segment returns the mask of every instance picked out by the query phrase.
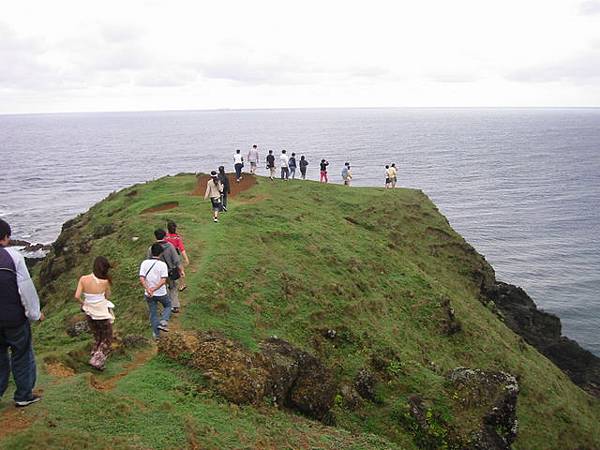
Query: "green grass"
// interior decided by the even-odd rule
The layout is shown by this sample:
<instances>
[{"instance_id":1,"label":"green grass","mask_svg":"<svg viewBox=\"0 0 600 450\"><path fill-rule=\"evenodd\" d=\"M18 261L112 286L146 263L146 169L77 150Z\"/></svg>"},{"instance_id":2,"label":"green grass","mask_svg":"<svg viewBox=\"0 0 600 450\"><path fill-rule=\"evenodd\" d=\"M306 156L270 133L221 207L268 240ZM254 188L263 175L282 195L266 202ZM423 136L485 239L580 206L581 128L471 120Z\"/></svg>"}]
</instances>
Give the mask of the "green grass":
<instances>
[{"instance_id":1,"label":"green grass","mask_svg":"<svg viewBox=\"0 0 600 450\"><path fill-rule=\"evenodd\" d=\"M473 252L422 192L404 189L349 188L312 182L272 183L260 177L258 184L230 201L230 211L222 216L219 224L212 223L209 204L201 198L189 195L195 184L194 176L182 175L136 186L110 196L82 216L79 227L65 233L72 256L57 258L54 264L66 266L52 285L42 289L48 321L34 328L39 359L61 360L77 370L77 376L57 380L44 374L40 381L46 397L32 412L36 419L31 427L0 441L1 448L35 448L43 441L47 448L75 447L86 441L89 448L267 448L415 448L413 434L399 421L397 412L411 393L418 393L447 416L451 402L443 374L458 366L507 371L519 376L521 388L518 407L520 430L515 449L600 448L600 406L530 346L520 350L517 337L478 301L478 287L473 272L494 273L481 256ZM136 274L156 227L163 226L168 218L177 221L192 260L188 273L184 312L178 321L184 329L216 329L254 349L263 338L277 335L321 357L341 383L348 383L374 356L391 353L387 381L377 386L378 404L365 402L353 412L336 401L337 427L328 427L267 405L258 408L230 405L209 388L197 374L157 357L121 379L113 391L99 392L90 387L84 354L90 337L70 338L64 333L66 322L79 311L72 297L78 276L88 272L93 258L101 253L114 262L116 329L118 335L149 334L146 308ZM443 297L449 297L464 330L449 338L441 332L442 310L439 305ZM130 357L126 354L111 358L105 379L119 372ZM115 233L91 240L91 251L84 255L77 249L109 224ZM176 209L140 215L141 211L172 200L180 203ZM468 427L469 417L445 417L457 427ZM338 339L332 341L320 337L323 329L338 329Z\"/></svg>"}]
</instances>

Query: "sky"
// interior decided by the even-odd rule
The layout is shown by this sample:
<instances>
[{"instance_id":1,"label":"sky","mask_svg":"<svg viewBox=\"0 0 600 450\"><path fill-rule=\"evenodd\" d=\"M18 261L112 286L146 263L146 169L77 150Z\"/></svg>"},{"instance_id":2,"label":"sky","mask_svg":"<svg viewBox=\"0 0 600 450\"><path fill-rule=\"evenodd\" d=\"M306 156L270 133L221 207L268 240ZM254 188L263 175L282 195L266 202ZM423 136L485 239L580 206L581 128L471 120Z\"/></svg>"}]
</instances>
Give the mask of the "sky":
<instances>
[{"instance_id":1,"label":"sky","mask_svg":"<svg viewBox=\"0 0 600 450\"><path fill-rule=\"evenodd\" d=\"M266 108L345 107L541 107L600 106L600 0L388 0L216 1L142 0L64 1L0 0L0 114L54 112Z\"/></svg>"}]
</instances>

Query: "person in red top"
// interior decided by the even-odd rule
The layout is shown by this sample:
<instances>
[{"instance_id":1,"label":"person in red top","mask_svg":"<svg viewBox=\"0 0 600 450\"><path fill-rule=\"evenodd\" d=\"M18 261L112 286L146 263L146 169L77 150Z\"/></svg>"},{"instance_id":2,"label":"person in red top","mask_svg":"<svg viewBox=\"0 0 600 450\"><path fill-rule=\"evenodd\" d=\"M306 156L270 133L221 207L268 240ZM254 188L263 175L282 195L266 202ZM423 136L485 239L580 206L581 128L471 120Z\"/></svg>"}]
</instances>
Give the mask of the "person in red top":
<instances>
[{"instance_id":1,"label":"person in red top","mask_svg":"<svg viewBox=\"0 0 600 450\"><path fill-rule=\"evenodd\" d=\"M180 255L182 256L185 263L185 265L189 265L189 259L187 254L185 248L182 237L176 232L177 228L177 224L173 221L169 221L167 224L167 228L168 232L164 240L172 244ZM181 278L179 290L182 291L187 287L184 277ZM178 312L177 310L172 312Z\"/></svg>"}]
</instances>

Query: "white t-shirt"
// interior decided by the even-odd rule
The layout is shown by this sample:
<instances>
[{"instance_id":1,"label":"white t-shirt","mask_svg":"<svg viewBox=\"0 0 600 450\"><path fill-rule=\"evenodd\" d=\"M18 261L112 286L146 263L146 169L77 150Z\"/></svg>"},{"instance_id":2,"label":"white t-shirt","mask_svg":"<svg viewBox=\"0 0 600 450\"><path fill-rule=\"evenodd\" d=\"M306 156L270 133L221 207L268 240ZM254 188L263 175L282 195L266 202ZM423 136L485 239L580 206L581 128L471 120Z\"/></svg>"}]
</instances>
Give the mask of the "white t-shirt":
<instances>
[{"instance_id":1,"label":"white t-shirt","mask_svg":"<svg viewBox=\"0 0 600 450\"><path fill-rule=\"evenodd\" d=\"M158 285L162 278L168 278L168 269L167 264L162 261L154 259L149 259L142 262L139 275L141 277L145 277L147 286L152 288ZM162 296L167 295L167 287L164 285L154 292L153 296ZM150 297L149 292L145 292L146 297Z\"/></svg>"},{"instance_id":2,"label":"white t-shirt","mask_svg":"<svg viewBox=\"0 0 600 450\"><path fill-rule=\"evenodd\" d=\"M282 168L288 167L288 156L285 154L281 154L280 157L280 164Z\"/></svg>"},{"instance_id":3,"label":"white t-shirt","mask_svg":"<svg viewBox=\"0 0 600 450\"><path fill-rule=\"evenodd\" d=\"M234 164L243 164L243 157L241 153L240 154L236 153L235 155L234 153Z\"/></svg>"}]
</instances>

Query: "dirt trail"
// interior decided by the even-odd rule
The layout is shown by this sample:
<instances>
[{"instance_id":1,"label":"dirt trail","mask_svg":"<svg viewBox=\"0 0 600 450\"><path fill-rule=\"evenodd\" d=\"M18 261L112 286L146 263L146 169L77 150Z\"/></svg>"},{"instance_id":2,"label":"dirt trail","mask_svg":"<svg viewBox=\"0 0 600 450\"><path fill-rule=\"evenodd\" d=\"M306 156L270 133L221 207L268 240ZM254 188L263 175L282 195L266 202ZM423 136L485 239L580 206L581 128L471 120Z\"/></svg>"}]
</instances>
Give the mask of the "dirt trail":
<instances>
[{"instance_id":1,"label":"dirt trail","mask_svg":"<svg viewBox=\"0 0 600 450\"><path fill-rule=\"evenodd\" d=\"M230 198L234 197L241 192L249 189L257 183L257 180L255 176L247 173L243 173L243 177L239 184L236 182L235 175L230 173L231 174L227 174L230 184L231 193L229 195ZM211 178L210 175L202 174L197 177L197 185L191 195L204 196L208 182Z\"/></svg>"},{"instance_id":2,"label":"dirt trail","mask_svg":"<svg viewBox=\"0 0 600 450\"><path fill-rule=\"evenodd\" d=\"M151 358L155 356L157 351L156 346L152 345L152 347L136 353L133 360L125 365L122 371L112 377L105 379L100 379L93 375L90 378L90 385L97 390L102 391L106 391L113 390L118 382L120 380L126 376L132 371L148 362Z\"/></svg>"},{"instance_id":3,"label":"dirt trail","mask_svg":"<svg viewBox=\"0 0 600 450\"><path fill-rule=\"evenodd\" d=\"M4 410L0 415L0 441L8 436L26 429L32 424L36 417L35 412L29 408L35 408L35 406L31 406L27 408L18 408L11 406Z\"/></svg>"}]
</instances>

